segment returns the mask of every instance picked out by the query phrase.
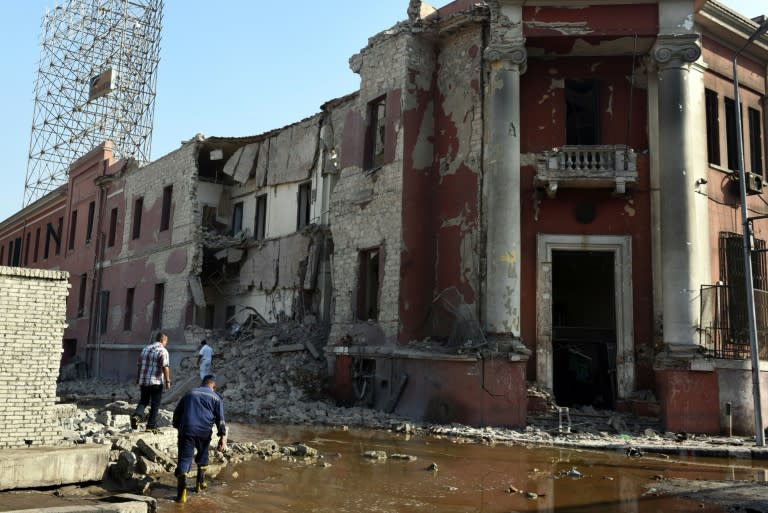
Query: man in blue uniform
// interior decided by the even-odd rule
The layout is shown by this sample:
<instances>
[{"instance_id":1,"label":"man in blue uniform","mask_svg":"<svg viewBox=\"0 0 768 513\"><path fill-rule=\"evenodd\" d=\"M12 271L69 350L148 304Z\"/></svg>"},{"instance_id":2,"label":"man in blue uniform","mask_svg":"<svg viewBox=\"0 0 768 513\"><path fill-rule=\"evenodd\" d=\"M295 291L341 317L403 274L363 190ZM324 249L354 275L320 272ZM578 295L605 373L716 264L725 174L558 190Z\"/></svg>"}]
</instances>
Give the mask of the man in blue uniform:
<instances>
[{"instance_id":1,"label":"man in blue uniform","mask_svg":"<svg viewBox=\"0 0 768 513\"><path fill-rule=\"evenodd\" d=\"M191 390L184 395L176 407L173 416L173 427L178 430L178 463L175 473L177 477L177 502L186 502L186 475L191 469L193 458L197 466L196 492L200 492L206 488L205 473L209 460L209 447L212 437L212 426L216 424L219 440L216 450L223 451L226 447L226 427L224 417L223 399L215 392L216 384L216 375L210 374L204 377L200 387Z\"/></svg>"}]
</instances>

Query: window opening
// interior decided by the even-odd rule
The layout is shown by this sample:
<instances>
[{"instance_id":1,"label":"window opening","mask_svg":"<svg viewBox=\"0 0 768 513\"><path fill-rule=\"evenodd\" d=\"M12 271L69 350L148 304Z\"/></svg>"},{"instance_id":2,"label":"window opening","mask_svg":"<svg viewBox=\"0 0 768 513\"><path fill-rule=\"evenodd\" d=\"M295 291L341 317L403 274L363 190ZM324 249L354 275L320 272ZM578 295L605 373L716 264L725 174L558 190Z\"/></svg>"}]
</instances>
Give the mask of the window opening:
<instances>
[{"instance_id":1,"label":"window opening","mask_svg":"<svg viewBox=\"0 0 768 513\"><path fill-rule=\"evenodd\" d=\"M386 96L382 96L368 103L368 124L366 138L366 160L365 165L366 169L373 169L384 165L385 144L386 122Z\"/></svg>"},{"instance_id":2,"label":"window opening","mask_svg":"<svg viewBox=\"0 0 768 513\"><path fill-rule=\"evenodd\" d=\"M309 225L310 223L311 190L311 182L306 182L299 185L297 196L298 207L297 212L297 231Z\"/></svg>"},{"instance_id":3,"label":"window opening","mask_svg":"<svg viewBox=\"0 0 768 513\"><path fill-rule=\"evenodd\" d=\"M761 112L750 107L748 110L749 133L750 149L750 157L751 171L756 174L762 175L763 169L762 146L763 148L761 128L762 124L761 117Z\"/></svg>"},{"instance_id":4,"label":"window opening","mask_svg":"<svg viewBox=\"0 0 768 513\"><path fill-rule=\"evenodd\" d=\"M729 98L725 98L724 105L725 105L726 125L727 162L728 169L733 170L738 170L738 156L737 137L736 118L735 101Z\"/></svg>"},{"instance_id":5,"label":"window opening","mask_svg":"<svg viewBox=\"0 0 768 513\"><path fill-rule=\"evenodd\" d=\"M140 237L141 229L141 225L143 205L143 197L140 197L135 200L134 205L133 220L132 239L137 239Z\"/></svg>"},{"instance_id":6,"label":"window opening","mask_svg":"<svg viewBox=\"0 0 768 513\"><path fill-rule=\"evenodd\" d=\"M379 308L378 303L380 279L380 272L379 248L359 251L358 291L357 300L357 318L364 321L378 319Z\"/></svg>"},{"instance_id":7,"label":"window opening","mask_svg":"<svg viewBox=\"0 0 768 513\"><path fill-rule=\"evenodd\" d=\"M99 297L99 314L98 318L99 322L99 333L104 335L107 331L108 325L108 315L109 307L110 291L101 291Z\"/></svg>"},{"instance_id":8,"label":"window opening","mask_svg":"<svg viewBox=\"0 0 768 513\"><path fill-rule=\"evenodd\" d=\"M266 215L267 199L267 194L263 194L256 197L256 208L254 226L254 238L257 240L261 240L265 238Z\"/></svg>"},{"instance_id":9,"label":"window opening","mask_svg":"<svg viewBox=\"0 0 768 513\"><path fill-rule=\"evenodd\" d=\"M35 264L38 260L39 249L40 235L40 227L37 227L35 231L35 240L33 256L33 261Z\"/></svg>"},{"instance_id":10,"label":"window opening","mask_svg":"<svg viewBox=\"0 0 768 513\"><path fill-rule=\"evenodd\" d=\"M236 235L238 233L242 231L243 209L244 207L243 202L236 202L233 209L232 222L232 235Z\"/></svg>"},{"instance_id":11,"label":"window opening","mask_svg":"<svg viewBox=\"0 0 768 513\"><path fill-rule=\"evenodd\" d=\"M86 244L90 242L92 238L95 214L95 202L91 201L89 204L86 234Z\"/></svg>"},{"instance_id":12,"label":"window opening","mask_svg":"<svg viewBox=\"0 0 768 513\"><path fill-rule=\"evenodd\" d=\"M708 163L716 165L721 165L719 140L720 138L719 129L719 106L717 93L711 90L707 89L705 95L707 141Z\"/></svg>"},{"instance_id":13,"label":"window opening","mask_svg":"<svg viewBox=\"0 0 768 513\"><path fill-rule=\"evenodd\" d=\"M163 198L160 231L164 231L169 229L170 224L172 195L173 189L173 185L169 185L163 188Z\"/></svg>"},{"instance_id":14,"label":"window opening","mask_svg":"<svg viewBox=\"0 0 768 513\"><path fill-rule=\"evenodd\" d=\"M135 288L126 288L125 311L124 323L123 327L125 331L131 330L132 326L133 309L134 305Z\"/></svg>"},{"instance_id":15,"label":"window opening","mask_svg":"<svg viewBox=\"0 0 768 513\"><path fill-rule=\"evenodd\" d=\"M113 247L115 243L116 231L117 228L118 210L117 208L112 208L110 215L110 220L108 240L108 247Z\"/></svg>"},{"instance_id":16,"label":"window opening","mask_svg":"<svg viewBox=\"0 0 768 513\"><path fill-rule=\"evenodd\" d=\"M76 315L79 319L84 316L86 296L87 284L87 274L81 274L80 276L77 309Z\"/></svg>"},{"instance_id":17,"label":"window opening","mask_svg":"<svg viewBox=\"0 0 768 513\"><path fill-rule=\"evenodd\" d=\"M570 79L565 81L566 121L566 145L600 145L599 106L599 83L594 80L576 80Z\"/></svg>"},{"instance_id":18,"label":"window opening","mask_svg":"<svg viewBox=\"0 0 768 513\"><path fill-rule=\"evenodd\" d=\"M68 247L69 250L74 250L76 232L77 220L77 210L73 210L71 214L70 229Z\"/></svg>"},{"instance_id":19,"label":"window opening","mask_svg":"<svg viewBox=\"0 0 768 513\"><path fill-rule=\"evenodd\" d=\"M164 298L164 283L159 283L155 285L154 294L154 299L152 317L152 322L151 329L160 329L162 326L162 318Z\"/></svg>"}]
</instances>

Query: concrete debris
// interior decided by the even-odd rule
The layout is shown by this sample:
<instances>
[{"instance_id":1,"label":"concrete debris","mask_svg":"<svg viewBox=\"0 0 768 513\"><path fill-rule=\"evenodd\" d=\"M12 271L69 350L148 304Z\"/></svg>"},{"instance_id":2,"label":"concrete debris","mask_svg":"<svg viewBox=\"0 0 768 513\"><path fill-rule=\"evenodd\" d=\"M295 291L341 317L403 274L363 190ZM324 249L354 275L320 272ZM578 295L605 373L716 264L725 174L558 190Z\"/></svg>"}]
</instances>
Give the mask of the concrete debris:
<instances>
[{"instance_id":1,"label":"concrete debris","mask_svg":"<svg viewBox=\"0 0 768 513\"><path fill-rule=\"evenodd\" d=\"M525 428L474 427L457 424L446 425L425 423L362 407L341 407L329 400L325 388L328 378L325 358L316 359L306 346L324 347L327 327L310 318L307 322L282 322L278 325L250 325L233 334L218 338L210 331L190 333L189 341L207 339L214 349L213 371L219 376L219 391L224 398L228 421L302 425L335 426L345 431L351 426L385 430L405 434L449 439L455 443L469 443L571 447L618 450L632 457L663 458L665 454L684 450L710 456L731 456L744 453L747 458L755 452L754 440L663 432L657 418L638 417L628 413L596 410L591 407L568 408L573 430L567 433L558 430L558 407L550 393L533 386L528 387L528 398L538 398L540 408L532 410ZM160 434L130 433L128 418L138 399L138 388L132 383L110 383L92 380L76 380L58 383L58 394L64 400L76 400L80 405L101 404L99 409L78 409L66 404L59 405L65 434L62 444L93 442L112 444L114 469L110 471L127 485L124 489L142 492L151 482L143 477L167 472L175 460L175 431L171 427L171 411L161 410L159 418ZM306 445L296 444L282 448L271 439L257 443L230 443L229 450L218 463L256 456L265 460L285 458L316 464L323 458ZM176 371L175 385L166 396L168 408L173 408L185 389L176 389L186 380L190 388L198 384L196 357L184 358ZM302 348L287 352L271 352L281 347L300 344Z\"/></svg>"}]
</instances>

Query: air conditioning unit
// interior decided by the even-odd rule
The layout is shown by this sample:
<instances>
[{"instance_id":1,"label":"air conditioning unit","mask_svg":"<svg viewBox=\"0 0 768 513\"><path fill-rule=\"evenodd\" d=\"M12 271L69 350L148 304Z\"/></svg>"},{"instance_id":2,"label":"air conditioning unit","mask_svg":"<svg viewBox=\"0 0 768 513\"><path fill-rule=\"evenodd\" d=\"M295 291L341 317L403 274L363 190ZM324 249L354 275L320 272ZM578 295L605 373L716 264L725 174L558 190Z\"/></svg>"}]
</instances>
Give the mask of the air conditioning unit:
<instances>
[{"instance_id":1,"label":"air conditioning unit","mask_svg":"<svg viewBox=\"0 0 768 513\"><path fill-rule=\"evenodd\" d=\"M750 172L746 172L745 175L746 188L747 194L759 194L762 192L763 184L763 178L761 175Z\"/></svg>"},{"instance_id":2,"label":"air conditioning unit","mask_svg":"<svg viewBox=\"0 0 768 513\"><path fill-rule=\"evenodd\" d=\"M749 195L753 195L762 193L763 185L763 178L761 175L750 172L745 172L746 192ZM731 174L731 192L737 196L739 193L739 175L735 172Z\"/></svg>"}]
</instances>

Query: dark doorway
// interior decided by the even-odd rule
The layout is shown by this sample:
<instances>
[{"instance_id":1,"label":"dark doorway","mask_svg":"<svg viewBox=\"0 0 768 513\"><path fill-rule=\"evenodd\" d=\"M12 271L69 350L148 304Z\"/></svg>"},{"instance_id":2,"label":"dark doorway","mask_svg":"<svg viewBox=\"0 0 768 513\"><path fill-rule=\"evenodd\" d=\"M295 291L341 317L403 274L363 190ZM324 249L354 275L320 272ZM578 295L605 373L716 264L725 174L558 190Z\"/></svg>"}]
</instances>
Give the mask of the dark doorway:
<instances>
[{"instance_id":1,"label":"dark doorway","mask_svg":"<svg viewBox=\"0 0 768 513\"><path fill-rule=\"evenodd\" d=\"M616 390L616 331L614 261L614 252L596 251L552 251L552 266L553 385L556 402L561 406L591 406L602 409L611 409L615 406Z\"/></svg>"}]
</instances>

